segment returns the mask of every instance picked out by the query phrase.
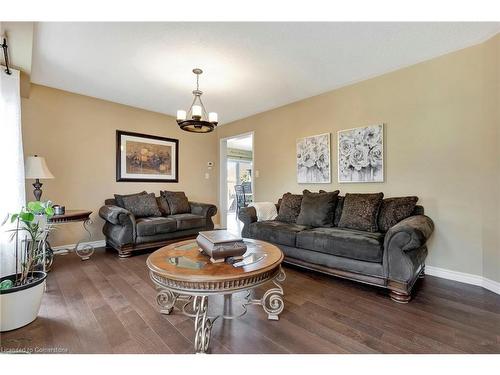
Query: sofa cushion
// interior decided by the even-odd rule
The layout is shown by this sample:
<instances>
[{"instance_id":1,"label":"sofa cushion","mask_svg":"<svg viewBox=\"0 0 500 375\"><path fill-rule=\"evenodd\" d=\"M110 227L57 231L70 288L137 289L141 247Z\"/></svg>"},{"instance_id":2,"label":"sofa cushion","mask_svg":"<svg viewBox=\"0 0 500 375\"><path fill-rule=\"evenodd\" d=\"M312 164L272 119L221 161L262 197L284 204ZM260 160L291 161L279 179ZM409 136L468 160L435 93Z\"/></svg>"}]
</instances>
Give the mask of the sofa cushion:
<instances>
[{"instance_id":1,"label":"sofa cushion","mask_svg":"<svg viewBox=\"0 0 500 375\"><path fill-rule=\"evenodd\" d=\"M382 203L378 217L378 226L380 231L385 232L389 230L393 226L399 222L411 216L415 208L416 204L419 198L415 196L409 196L407 197L398 197L383 199Z\"/></svg>"},{"instance_id":2,"label":"sofa cushion","mask_svg":"<svg viewBox=\"0 0 500 375\"><path fill-rule=\"evenodd\" d=\"M147 217L155 217L162 216L162 214L158 207L154 192L149 194L142 194L122 197L123 204L125 209L131 212L136 218Z\"/></svg>"},{"instance_id":3,"label":"sofa cushion","mask_svg":"<svg viewBox=\"0 0 500 375\"><path fill-rule=\"evenodd\" d=\"M206 223L206 217L189 213L185 213L181 214L173 214L168 217L176 220L177 224L177 230L184 230L204 227Z\"/></svg>"},{"instance_id":4,"label":"sofa cushion","mask_svg":"<svg viewBox=\"0 0 500 375\"><path fill-rule=\"evenodd\" d=\"M267 241L272 243L290 246L295 246L296 238L296 234L301 231L310 228L307 226L299 225L292 223L287 223L273 220L271 221L262 221L249 224L248 230L251 238Z\"/></svg>"},{"instance_id":5,"label":"sofa cushion","mask_svg":"<svg viewBox=\"0 0 500 375\"><path fill-rule=\"evenodd\" d=\"M377 232L367 232L347 229L335 228L315 228L306 230L297 233L296 247L323 253L355 259L370 262L382 262L384 234Z\"/></svg>"},{"instance_id":6,"label":"sofa cushion","mask_svg":"<svg viewBox=\"0 0 500 375\"><path fill-rule=\"evenodd\" d=\"M126 197L134 196L139 195L144 195L148 193L146 191L142 191L142 192L125 195L114 194L115 202L117 206L124 208L123 198ZM107 202L106 204L108 204Z\"/></svg>"},{"instance_id":7,"label":"sofa cushion","mask_svg":"<svg viewBox=\"0 0 500 375\"><path fill-rule=\"evenodd\" d=\"M347 193L345 196L343 206L341 218L339 222L339 228L345 228L363 231L376 232L378 231L377 219L379 210L383 199L383 193L367 194L351 194Z\"/></svg>"},{"instance_id":8,"label":"sofa cushion","mask_svg":"<svg viewBox=\"0 0 500 375\"><path fill-rule=\"evenodd\" d=\"M157 197L156 198L157 204L162 214L162 216L167 216L171 214L167 199L165 197L161 196Z\"/></svg>"},{"instance_id":9,"label":"sofa cushion","mask_svg":"<svg viewBox=\"0 0 500 375\"><path fill-rule=\"evenodd\" d=\"M190 213L191 210L188 199L184 192L165 191L161 191L161 196L165 197L168 203L169 208L172 215L179 214Z\"/></svg>"},{"instance_id":10,"label":"sofa cushion","mask_svg":"<svg viewBox=\"0 0 500 375\"><path fill-rule=\"evenodd\" d=\"M338 196L335 210L334 219L334 226L337 227L338 227L342 213L344 201L344 196Z\"/></svg>"},{"instance_id":11,"label":"sofa cushion","mask_svg":"<svg viewBox=\"0 0 500 375\"><path fill-rule=\"evenodd\" d=\"M308 190L304 190L302 199L300 212L296 222L300 225L305 225L315 227L332 227L333 225L334 215L337 198L339 191L329 192L320 191L319 193L313 193Z\"/></svg>"},{"instance_id":12,"label":"sofa cushion","mask_svg":"<svg viewBox=\"0 0 500 375\"><path fill-rule=\"evenodd\" d=\"M177 230L177 223L175 219L163 217L149 217L147 218L143 218L137 219L136 223L137 233L138 236L151 236L159 234L173 232Z\"/></svg>"},{"instance_id":13,"label":"sofa cushion","mask_svg":"<svg viewBox=\"0 0 500 375\"><path fill-rule=\"evenodd\" d=\"M301 204L303 196L299 194L293 194L289 193L284 194L282 198L279 207L277 219L275 220L287 223L295 223L297 218L299 215L301 207Z\"/></svg>"}]
</instances>

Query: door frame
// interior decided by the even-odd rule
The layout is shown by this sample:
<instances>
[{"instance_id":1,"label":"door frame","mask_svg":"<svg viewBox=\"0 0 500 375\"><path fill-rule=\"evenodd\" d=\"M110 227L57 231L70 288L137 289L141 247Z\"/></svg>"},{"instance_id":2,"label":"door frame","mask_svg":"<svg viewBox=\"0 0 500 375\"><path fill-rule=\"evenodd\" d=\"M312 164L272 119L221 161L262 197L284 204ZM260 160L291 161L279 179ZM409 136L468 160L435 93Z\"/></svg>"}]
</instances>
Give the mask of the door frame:
<instances>
[{"instance_id":1,"label":"door frame","mask_svg":"<svg viewBox=\"0 0 500 375\"><path fill-rule=\"evenodd\" d=\"M252 193L255 201L256 192L254 180L255 180L255 132L251 131L226 137L220 138L219 143L219 193L220 222L221 227L227 227L227 199L227 141L230 139L244 138L250 136L252 137L252 158L251 177Z\"/></svg>"}]
</instances>

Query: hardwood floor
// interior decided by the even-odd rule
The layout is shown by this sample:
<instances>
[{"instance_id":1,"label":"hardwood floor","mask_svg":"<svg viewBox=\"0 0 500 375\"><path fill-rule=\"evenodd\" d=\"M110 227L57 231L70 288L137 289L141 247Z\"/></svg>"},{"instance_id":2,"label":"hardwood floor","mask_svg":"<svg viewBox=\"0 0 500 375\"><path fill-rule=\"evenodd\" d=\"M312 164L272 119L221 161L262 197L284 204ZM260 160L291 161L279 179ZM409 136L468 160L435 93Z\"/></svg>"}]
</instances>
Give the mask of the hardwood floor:
<instances>
[{"instance_id":1,"label":"hardwood floor","mask_svg":"<svg viewBox=\"0 0 500 375\"><path fill-rule=\"evenodd\" d=\"M285 308L278 321L268 321L260 306L250 306L247 315L235 321L216 321L212 334L212 353L500 353L500 296L481 288L428 276L419 281L414 299L407 305L391 302L385 290L286 266L287 279L284 283L285 297ZM74 254L56 256L53 269L49 276L39 317L31 325L1 334L1 350L16 349L32 352L111 353L192 353L193 321L175 310L171 316L162 315L157 311L154 290L145 265L147 253L120 260L115 253L99 249L90 260L83 262ZM224 305L224 297L210 299L210 309L221 311ZM238 312L238 300L243 297L237 294L232 301L233 310Z\"/></svg>"}]
</instances>

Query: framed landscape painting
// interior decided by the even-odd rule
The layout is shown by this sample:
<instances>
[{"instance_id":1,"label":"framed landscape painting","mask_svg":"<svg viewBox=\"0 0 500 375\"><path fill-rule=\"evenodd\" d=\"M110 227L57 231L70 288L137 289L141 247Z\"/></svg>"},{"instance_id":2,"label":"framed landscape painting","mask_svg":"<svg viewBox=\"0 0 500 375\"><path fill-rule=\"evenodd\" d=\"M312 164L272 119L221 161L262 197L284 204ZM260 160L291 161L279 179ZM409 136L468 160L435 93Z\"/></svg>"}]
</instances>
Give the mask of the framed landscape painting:
<instances>
[{"instance_id":1,"label":"framed landscape painting","mask_svg":"<svg viewBox=\"0 0 500 375\"><path fill-rule=\"evenodd\" d=\"M143 182L178 182L178 140L169 138L117 130L116 133L116 181Z\"/></svg>"},{"instance_id":2,"label":"framed landscape painting","mask_svg":"<svg viewBox=\"0 0 500 375\"><path fill-rule=\"evenodd\" d=\"M298 139L296 148L297 154L297 177L298 183L331 183L330 140L330 133L324 133L326 134L317 135Z\"/></svg>"},{"instance_id":3,"label":"framed landscape painting","mask_svg":"<svg viewBox=\"0 0 500 375\"><path fill-rule=\"evenodd\" d=\"M384 131L383 124L338 131L338 177L339 183L353 183L384 182Z\"/></svg>"}]
</instances>

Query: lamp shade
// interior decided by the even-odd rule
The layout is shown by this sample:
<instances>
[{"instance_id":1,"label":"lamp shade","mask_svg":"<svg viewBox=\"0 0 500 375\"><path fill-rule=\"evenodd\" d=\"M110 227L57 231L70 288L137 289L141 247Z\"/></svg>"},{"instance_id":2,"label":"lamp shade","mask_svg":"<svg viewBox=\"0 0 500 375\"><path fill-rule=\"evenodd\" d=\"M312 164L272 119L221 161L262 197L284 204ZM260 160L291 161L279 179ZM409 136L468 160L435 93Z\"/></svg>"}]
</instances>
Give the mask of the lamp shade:
<instances>
[{"instance_id":1,"label":"lamp shade","mask_svg":"<svg viewBox=\"0 0 500 375\"><path fill-rule=\"evenodd\" d=\"M53 174L50 171L48 167L44 158L34 155L36 156L30 156L26 159L25 164L25 179L50 179L54 178Z\"/></svg>"}]
</instances>

